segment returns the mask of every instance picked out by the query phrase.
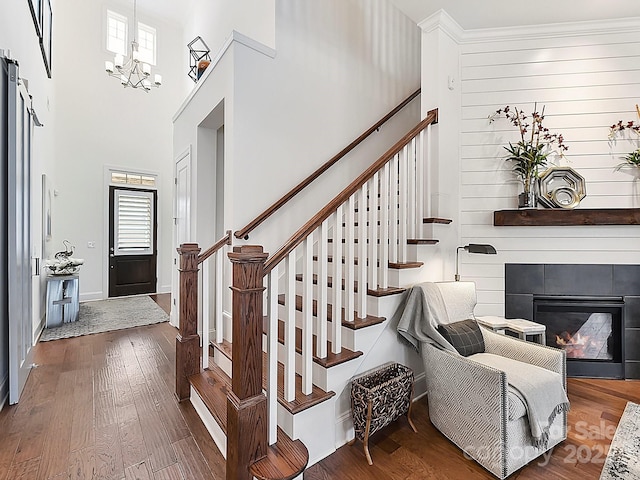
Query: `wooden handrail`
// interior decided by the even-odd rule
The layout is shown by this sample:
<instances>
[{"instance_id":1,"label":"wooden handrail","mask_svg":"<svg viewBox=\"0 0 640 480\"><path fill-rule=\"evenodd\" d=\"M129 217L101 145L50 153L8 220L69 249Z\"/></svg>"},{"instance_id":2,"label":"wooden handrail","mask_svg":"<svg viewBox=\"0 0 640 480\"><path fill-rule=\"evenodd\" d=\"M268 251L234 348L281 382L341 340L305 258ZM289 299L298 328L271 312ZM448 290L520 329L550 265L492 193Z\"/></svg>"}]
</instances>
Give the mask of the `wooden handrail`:
<instances>
[{"instance_id":1,"label":"wooden handrail","mask_svg":"<svg viewBox=\"0 0 640 480\"><path fill-rule=\"evenodd\" d=\"M231 234L232 234L231 230L227 230L226 235L217 241L217 242L204 252L198 256L198 264L202 263L208 258L225 245L231 245L232 241Z\"/></svg>"},{"instance_id":2,"label":"wooden handrail","mask_svg":"<svg viewBox=\"0 0 640 480\"><path fill-rule=\"evenodd\" d=\"M275 253L266 261L264 268L265 276L302 242L309 235L317 228L341 205L345 202L360 188L370 179L396 154L413 138L430 124L436 124L438 121L438 109L429 110L426 117L406 134L374 163L333 199L321 210L304 225Z\"/></svg>"},{"instance_id":3,"label":"wooden handrail","mask_svg":"<svg viewBox=\"0 0 640 480\"><path fill-rule=\"evenodd\" d=\"M392 110L342 150L316 170L291 190L264 211L244 227L234 232L234 236L239 239L249 240L248 234L267 219L281 207L347 154L356 147L370 135L379 128L421 93L421 89L419 88Z\"/></svg>"}]
</instances>

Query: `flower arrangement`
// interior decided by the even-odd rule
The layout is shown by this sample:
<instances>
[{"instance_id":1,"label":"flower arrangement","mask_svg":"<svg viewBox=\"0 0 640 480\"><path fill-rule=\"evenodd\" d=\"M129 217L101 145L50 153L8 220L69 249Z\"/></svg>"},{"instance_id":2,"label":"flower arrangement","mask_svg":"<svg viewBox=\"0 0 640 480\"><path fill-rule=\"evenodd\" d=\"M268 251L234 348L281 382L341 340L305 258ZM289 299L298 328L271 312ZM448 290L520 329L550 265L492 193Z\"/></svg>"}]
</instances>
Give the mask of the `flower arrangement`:
<instances>
[{"instance_id":1,"label":"flower arrangement","mask_svg":"<svg viewBox=\"0 0 640 480\"><path fill-rule=\"evenodd\" d=\"M547 165L549 154L556 153L562 156L568 147L564 142L563 134L552 133L543 125L545 106L542 107L542 111L538 112L536 103L531 114L527 116L521 108L506 106L497 110L489 116L489 123L493 122L500 117L506 118L511 124L517 128L520 134L520 140L516 143L509 142L509 146L503 146L507 153L505 160L513 163L513 171L522 182L525 196L520 203L520 206L535 206L535 201L531 202L531 197L535 198L533 192L533 188L538 175L539 169Z\"/></svg>"},{"instance_id":2,"label":"flower arrangement","mask_svg":"<svg viewBox=\"0 0 640 480\"><path fill-rule=\"evenodd\" d=\"M640 144L640 123L636 123L633 121L629 121L625 123L621 120L610 127L609 140L614 142L619 135L624 135L624 131L630 131L639 137L636 140L636 145ZM640 168L640 147L622 157L624 161L615 167L615 171L618 171L623 168L628 167L632 167ZM636 103L636 111L639 118L640 118L640 108Z\"/></svg>"}]
</instances>

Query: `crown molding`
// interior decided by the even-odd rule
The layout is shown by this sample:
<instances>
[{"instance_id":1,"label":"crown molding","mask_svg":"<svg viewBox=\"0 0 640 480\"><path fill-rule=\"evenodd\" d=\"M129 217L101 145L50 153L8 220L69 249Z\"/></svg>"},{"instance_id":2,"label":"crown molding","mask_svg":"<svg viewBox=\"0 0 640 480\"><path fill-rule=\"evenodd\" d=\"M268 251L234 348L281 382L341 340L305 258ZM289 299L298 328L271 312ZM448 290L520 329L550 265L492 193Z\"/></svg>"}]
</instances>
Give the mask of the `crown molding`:
<instances>
[{"instance_id":1,"label":"crown molding","mask_svg":"<svg viewBox=\"0 0 640 480\"><path fill-rule=\"evenodd\" d=\"M438 29L445 33L454 41L459 44L465 35L465 31L445 10L441 9L430 16L418 23L419 28L425 33L430 33Z\"/></svg>"},{"instance_id":2,"label":"crown molding","mask_svg":"<svg viewBox=\"0 0 640 480\"><path fill-rule=\"evenodd\" d=\"M640 17L635 17L619 19L607 19L592 21L571 22L548 24L464 30L445 10L441 9L417 24L425 34L440 29L459 44L517 40L525 38L530 39L556 38L583 35L594 35L620 33L640 33Z\"/></svg>"},{"instance_id":3,"label":"crown molding","mask_svg":"<svg viewBox=\"0 0 640 480\"><path fill-rule=\"evenodd\" d=\"M556 38L583 35L593 35L621 33L640 33L640 16L620 19L607 19L592 21L585 21L535 25L468 30L463 31L461 43L471 43L516 40L525 38L530 39Z\"/></svg>"}]
</instances>

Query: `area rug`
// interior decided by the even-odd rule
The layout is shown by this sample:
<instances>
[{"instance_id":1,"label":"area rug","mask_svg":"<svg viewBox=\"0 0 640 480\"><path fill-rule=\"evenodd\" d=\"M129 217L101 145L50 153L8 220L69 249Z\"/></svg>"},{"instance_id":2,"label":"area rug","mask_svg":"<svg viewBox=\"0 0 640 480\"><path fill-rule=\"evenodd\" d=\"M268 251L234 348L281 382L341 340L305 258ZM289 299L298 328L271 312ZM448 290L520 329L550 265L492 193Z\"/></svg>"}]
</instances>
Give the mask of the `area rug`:
<instances>
[{"instance_id":1,"label":"area rug","mask_svg":"<svg viewBox=\"0 0 640 480\"><path fill-rule=\"evenodd\" d=\"M85 302L80 304L78 321L66 323L58 327L45 329L39 341L48 341L98 333L164 322L169 320L169 315L148 296L135 296L137 297L116 298L105 300Z\"/></svg>"},{"instance_id":2,"label":"area rug","mask_svg":"<svg viewBox=\"0 0 640 480\"><path fill-rule=\"evenodd\" d=\"M632 402L628 402L617 428L606 459L600 480L640 480L640 405L636 404Z\"/></svg>"}]
</instances>

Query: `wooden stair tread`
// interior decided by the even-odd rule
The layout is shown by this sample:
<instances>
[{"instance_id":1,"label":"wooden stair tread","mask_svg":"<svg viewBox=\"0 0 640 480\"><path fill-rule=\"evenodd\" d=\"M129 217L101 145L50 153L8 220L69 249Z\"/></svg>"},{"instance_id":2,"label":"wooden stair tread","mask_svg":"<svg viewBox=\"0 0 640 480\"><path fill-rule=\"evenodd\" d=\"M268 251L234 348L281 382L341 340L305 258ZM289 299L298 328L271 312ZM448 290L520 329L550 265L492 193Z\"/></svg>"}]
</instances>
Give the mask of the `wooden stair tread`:
<instances>
[{"instance_id":1,"label":"wooden stair tread","mask_svg":"<svg viewBox=\"0 0 640 480\"><path fill-rule=\"evenodd\" d=\"M299 440L292 440L278 427L277 439L276 443L268 447L266 456L253 463L250 467L250 472L252 476L260 480L290 480L296 477L304 471L308 463L309 457L308 451L305 445Z\"/></svg>"},{"instance_id":2,"label":"wooden stair tread","mask_svg":"<svg viewBox=\"0 0 640 480\"><path fill-rule=\"evenodd\" d=\"M420 268L423 264L423 262L389 262L389 268L394 269L407 269Z\"/></svg>"},{"instance_id":3,"label":"wooden stair tread","mask_svg":"<svg viewBox=\"0 0 640 480\"><path fill-rule=\"evenodd\" d=\"M450 219L435 217L429 217L423 219L423 223L426 224L448 224L452 223L452 220Z\"/></svg>"},{"instance_id":4,"label":"wooden stair tread","mask_svg":"<svg viewBox=\"0 0 640 480\"><path fill-rule=\"evenodd\" d=\"M355 330L384 322L386 318L369 315L365 318L356 317L352 323L344 319L345 315L345 309L342 307L342 326ZM302 311L302 296L296 294L296 305L295 307L297 311ZM332 305L328 304L327 307L327 321L333 321L333 310ZM312 315L317 317L317 300L312 300ZM281 293L278 297L278 303L281 305L285 305L285 295Z\"/></svg>"},{"instance_id":5,"label":"wooden stair tread","mask_svg":"<svg viewBox=\"0 0 640 480\"><path fill-rule=\"evenodd\" d=\"M227 394L231 389L231 381L221 368L211 361L209 369L193 375L189 376L189 382L198 393L202 400L225 434L227 433Z\"/></svg>"},{"instance_id":6,"label":"wooden stair tread","mask_svg":"<svg viewBox=\"0 0 640 480\"><path fill-rule=\"evenodd\" d=\"M410 245L432 245L436 244L440 241L436 239L407 239L407 243Z\"/></svg>"},{"instance_id":7,"label":"wooden stair tread","mask_svg":"<svg viewBox=\"0 0 640 480\"><path fill-rule=\"evenodd\" d=\"M373 290L371 289L367 289L367 294L376 297L380 297L393 295L402 293L407 289L398 287L389 287L385 288L381 288ZM327 285L329 288L333 288L333 279L330 275L327 278ZM303 282L303 274L296 274L296 281ZM317 286L318 283L318 279L316 274L313 274L313 278L312 283ZM358 282L354 280L354 292L358 292ZM345 279L342 279L342 290L346 289L345 288Z\"/></svg>"},{"instance_id":8,"label":"wooden stair tread","mask_svg":"<svg viewBox=\"0 0 640 480\"><path fill-rule=\"evenodd\" d=\"M214 341L210 342L211 347L219 351L226 357L231 360L232 354L232 344L226 340L223 339L222 343L218 343Z\"/></svg>"},{"instance_id":9,"label":"wooden stair tread","mask_svg":"<svg viewBox=\"0 0 640 480\"><path fill-rule=\"evenodd\" d=\"M422 266L424 262L388 262L388 268L395 269L405 269L418 268ZM333 256L328 254L327 259L328 262L333 262ZM313 261L318 261L318 255L313 255ZM358 259L357 256L354 260L354 265L358 265ZM345 264L345 258L343 255L342 259L342 263ZM378 265L379 267L379 260Z\"/></svg>"},{"instance_id":10,"label":"wooden stair tread","mask_svg":"<svg viewBox=\"0 0 640 480\"><path fill-rule=\"evenodd\" d=\"M355 351L342 347L339 354L331 353L332 343L327 341L327 358L319 358L317 355L317 337L314 333L313 338L313 361L324 368L330 368L361 356L364 353L360 351ZM302 329L296 326L295 339L295 348L297 353L302 354ZM285 322L282 320L278 320L278 339L279 343L284 344L285 330ZM264 333L266 333L268 328L268 317L264 317L263 326Z\"/></svg>"},{"instance_id":11,"label":"wooden stair tread","mask_svg":"<svg viewBox=\"0 0 640 480\"><path fill-rule=\"evenodd\" d=\"M227 392L231 390L231 380L221 368L210 358L210 368L188 378L197 391L207 407L226 434L226 414L227 402L226 398ZM293 415L335 396L335 392L326 392L314 384L311 395L303 395L302 390L302 377L296 373L296 399L292 402L284 401L284 365L278 362L278 402ZM263 389L268 385L266 376L268 356L263 351ZM230 354L229 359L232 359Z\"/></svg>"},{"instance_id":12,"label":"wooden stair tread","mask_svg":"<svg viewBox=\"0 0 640 480\"><path fill-rule=\"evenodd\" d=\"M333 391L326 392L314 384L312 388L311 394L305 396L302 392L302 377L296 373L295 382L295 399L291 402L287 402L284 398L284 365L278 361L278 402L286 409L294 415L316 405L321 403L336 395ZM266 389L267 381L267 367L267 353L263 352L263 385Z\"/></svg>"}]
</instances>

